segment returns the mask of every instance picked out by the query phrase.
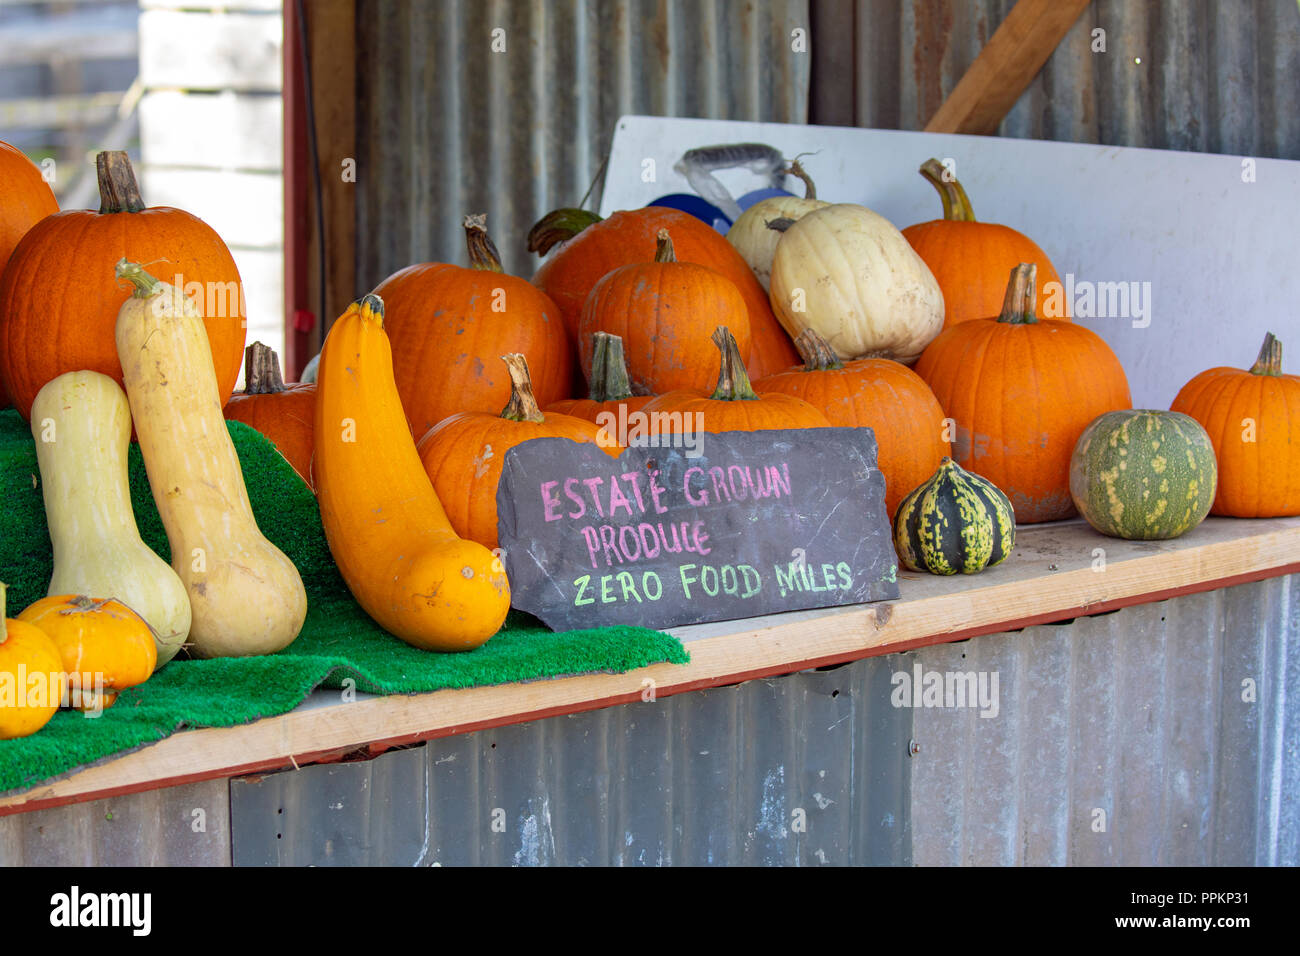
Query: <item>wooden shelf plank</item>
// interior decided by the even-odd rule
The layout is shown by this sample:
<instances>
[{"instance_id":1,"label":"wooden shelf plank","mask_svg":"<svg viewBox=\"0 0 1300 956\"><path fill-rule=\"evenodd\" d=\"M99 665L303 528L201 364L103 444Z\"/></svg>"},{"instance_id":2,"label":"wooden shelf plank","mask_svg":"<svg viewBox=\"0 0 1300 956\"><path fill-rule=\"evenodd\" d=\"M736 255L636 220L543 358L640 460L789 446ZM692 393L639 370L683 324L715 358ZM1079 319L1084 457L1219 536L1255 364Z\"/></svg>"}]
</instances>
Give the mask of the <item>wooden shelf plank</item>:
<instances>
[{"instance_id":1,"label":"wooden shelf plank","mask_svg":"<svg viewBox=\"0 0 1300 956\"><path fill-rule=\"evenodd\" d=\"M904 573L898 601L689 626L674 630L693 657L688 665L661 664L618 675L603 674L406 696L364 697L345 704L336 692L318 692L290 713L234 728L196 730L174 735L156 744L0 799L0 815L222 776L273 770L323 759L370 745L379 748L642 700L652 683L655 698L1025 626L1300 571L1300 518L1262 520L1211 519L1180 539L1164 542L1129 542L1102 537L1080 521L1019 529L1016 551L1004 564L978 575L947 578Z\"/></svg>"}]
</instances>

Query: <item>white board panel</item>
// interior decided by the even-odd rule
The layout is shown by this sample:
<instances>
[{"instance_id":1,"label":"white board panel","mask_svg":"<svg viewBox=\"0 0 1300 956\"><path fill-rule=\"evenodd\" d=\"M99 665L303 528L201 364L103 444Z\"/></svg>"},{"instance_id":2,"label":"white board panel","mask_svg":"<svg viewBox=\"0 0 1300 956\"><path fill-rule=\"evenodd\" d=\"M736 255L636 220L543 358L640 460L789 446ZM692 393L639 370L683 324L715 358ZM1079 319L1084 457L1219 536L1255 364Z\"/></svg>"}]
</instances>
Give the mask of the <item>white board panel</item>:
<instances>
[{"instance_id":1,"label":"white board panel","mask_svg":"<svg viewBox=\"0 0 1300 956\"><path fill-rule=\"evenodd\" d=\"M1123 283L1140 295L1123 314L1101 314L1077 319L1103 337L1117 353L1128 375L1135 407L1168 408L1179 388L1200 371L1215 365L1251 366L1266 331L1274 331L1286 346L1284 370L1300 372L1300 173L1299 161L948 134L654 117L624 116L615 127L600 212L639 207L666 193L694 191L672 167L689 148L756 141L774 146L788 157L811 152L802 161L818 184L818 198L865 204L901 227L941 216L938 194L916 171L926 158L951 159L980 220L1010 225L1030 235L1048 253L1067 286L1072 275L1076 302L1090 284ZM741 171L720 176L736 196L760 184ZM1254 182L1243 181L1243 159L1252 159ZM654 160L654 182L645 182L646 159Z\"/></svg>"}]
</instances>

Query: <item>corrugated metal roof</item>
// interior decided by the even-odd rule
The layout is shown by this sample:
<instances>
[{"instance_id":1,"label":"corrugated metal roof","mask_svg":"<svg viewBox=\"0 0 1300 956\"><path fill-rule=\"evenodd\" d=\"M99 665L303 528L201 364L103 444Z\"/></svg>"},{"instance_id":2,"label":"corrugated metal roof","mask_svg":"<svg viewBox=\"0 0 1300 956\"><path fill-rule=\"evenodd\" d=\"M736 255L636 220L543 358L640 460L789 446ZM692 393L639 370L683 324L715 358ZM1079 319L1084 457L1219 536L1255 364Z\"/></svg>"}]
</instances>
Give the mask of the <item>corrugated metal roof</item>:
<instances>
[{"instance_id":1,"label":"corrugated metal roof","mask_svg":"<svg viewBox=\"0 0 1300 956\"><path fill-rule=\"evenodd\" d=\"M806 123L810 57L791 50L791 29L808 29L807 0L708 0L530 0L523 2L360 0L357 12L358 85L357 284L364 292L401 267L420 261L465 262L463 214L484 211L508 271L531 276L538 262L524 251L524 238L532 223L551 208L577 204L601 169L618 115L637 113ZM598 190L587 208L597 207Z\"/></svg>"}]
</instances>

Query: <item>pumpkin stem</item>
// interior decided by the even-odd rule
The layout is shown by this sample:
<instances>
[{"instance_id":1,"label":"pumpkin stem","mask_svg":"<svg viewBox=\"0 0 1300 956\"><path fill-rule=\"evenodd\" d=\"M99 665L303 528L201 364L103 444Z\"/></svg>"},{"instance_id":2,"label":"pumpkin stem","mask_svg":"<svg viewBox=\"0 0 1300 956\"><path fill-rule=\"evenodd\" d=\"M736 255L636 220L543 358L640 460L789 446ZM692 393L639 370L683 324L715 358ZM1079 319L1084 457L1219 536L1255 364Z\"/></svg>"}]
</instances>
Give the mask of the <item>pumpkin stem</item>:
<instances>
[{"instance_id":1,"label":"pumpkin stem","mask_svg":"<svg viewBox=\"0 0 1300 956\"><path fill-rule=\"evenodd\" d=\"M504 273L498 251L486 230L486 213L467 215L462 223L466 232L468 250L471 267L477 270Z\"/></svg>"},{"instance_id":2,"label":"pumpkin stem","mask_svg":"<svg viewBox=\"0 0 1300 956\"><path fill-rule=\"evenodd\" d=\"M1256 361L1249 371L1253 374L1259 375L1278 376L1282 374L1281 366L1282 344L1271 332L1267 332L1262 346Z\"/></svg>"},{"instance_id":3,"label":"pumpkin stem","mask_svg":"<svg viewBox=\"0 0 1300 956\"><path fill-rule=\"evenodd\" d=\"M932 158L923 163L919 171L938 191L943 205L944 219L948 221L957 221L976 222L971 203L964 189L956 178L952 176L938 160Z\"/></svg>"},{"instance_id":4,"label":"pumpkin stem","mask_svg":"<svg viewBox=\"0 0 1300 956\"><path fill-rule=\"evenodd\" d=\"M1037 322L1036 314L1036 265L1031 263L1021 263L1012 270L1007 288L1001 313L998 322L1012 324L1033 324Z\"/></svg>"},{"instance_id":5,"label":"pumpkin stem","mask_svg":"<svg viewBox=\"0 0 1300 956\"><path fill-rule=\"evenodd\" d=\"M283 380L280 363L276 354L272 348L258 341L248 345L245 354L245 395L273 394L286 391L286 386Z\"/></svg>"},{"instance_id":6,"label":"pumpkin stem","mask_svg":"<svg viewBox=\"0 0 1300 956\"><path fill-rule=\"evenodd\" d=\"M792 175L798 178L804 183L805 189L805 199L816 199L816 189L813 181L801 164L798 159L794 159L782 172L786 175Z\"/></svg>"},{"instance_id":7,"label":"pumpkin stem","mask_svg":"<svg viewBox=\"0 0 1300 956\"><path fill-rule=\"evenodd\" d=\"M657 263L676 263L677 261L674 248L669 234L666 229L660 229L657 233L657 244L656 253L654 261Z\"/></svg>"},{"instance_id":8,"label":"pumpkin stem","mask_svg":"<svg viewBox=\"0 0 1300 956\"><path fill-rule=\"evenodd\" d=\"M815 329L808 328L803 330L795 340L794 344L805 364L805 371L812 372L842 369L844 367L838 356L826 340Z\"/></svg>"},{"instance_id":9,"label":"pumpkin stem","mask_svg":"<svg viewBox=\"0 0 1300 956\"><path fill-rule=\"evenodd\" d=\"M384 304L381 297L373 293L369 293L349 308L349 313L354 309L358 311L363 321L375 324L379 329L384 329Z\"/></svg>"},{"instance_id":10,"label":"pumpkin stem","mask_svg":"<svg viewBox=\"0 0 1300 956\"><path fill-rule=\"evenodd\" d=\"M525 357L518 352L500 356L507 366L511 381L511 394L509 402L501 414L502 418L514 421L544 422L545 418L539 407L534 395L529 372Z\"/></svg>"},{"instance_id":11,"label":"pumpkin stem","mask_svg":"<svg viewBox=\"0 0 1300 956\"><path fill-rule=\"evenodd\" d=\"M734 337L726 326L718 326L712 334L711 339L721 352L720 372L717 386L709 398L716 400L734 401L741 400L758 400L759 396L754 391Z\"/></svg>"},{"instance_id":12,"label":"pumpkin stem","mask_svg":"<svg viewBox=\"0 0 1300 956\"><path fill-rule=\"evenodd\" d=\"M99 193L101 201L99 214L110 214L123 212L136 213L146 209L136 178L127 153L123 151L102 151L96 155L96 168Z\"/></svg>"},{"instance_id":13,"label":"pumpkin stem","mask_svg":"<svg viewBox=\"0 0 1300 956\"><path fill-rule=\"evenodd\" d=\"M765 226L769 229L783 233L789 229L795 222L795 220L787 217L780 217L770 220L765 220Z\"/></svg>"},{"instance_id":14,"label":"pumpkin stem","mask_svg":"<svg viewBox=\"0 0 1300 956\"><path fill-rule=\"evenodd\" d=\"M597 402L617 401L633 397L625 360L621 337L598 330L594 335L591 384L588 398Z\"/></svg>"},{"instance_id":15,"label":"pumpkin stem","mask_svg":"<svg viewBox=\"0 0 1300 956\"><path fill-rule=\"evenodd\" d=\"M76 595L66 602L68 606L60 609L58 613L62 615L97 612L114 600L113 598L95 599L85 595Z\"/></svg>"},{"instance_id":16,"label":"pumpkin stem","mask_svg":"<svg viewBox=\"0 0 1300 956\"><path fill-rule=\"evenodd\" d=\"M142 264L131 262L124 257L115 266L115 276L119 279L125 279L131 282L135 287L131 295L136 298L149 298L157 292L162 283L147 272Z\"/></svg>"},{"instance_id":17,"label":"pumpkin stem","mask_svg":"<svg viewBox=\"0 0 1300 956\"><path fill-rule=\"evenodd\" d=\"M527 236L527 250L543 257L554 245L573 238L590 225L602 221L602 217L593 212L575 208L562 208L550 212L533 225Z\"/></svg>"}]
</instances>

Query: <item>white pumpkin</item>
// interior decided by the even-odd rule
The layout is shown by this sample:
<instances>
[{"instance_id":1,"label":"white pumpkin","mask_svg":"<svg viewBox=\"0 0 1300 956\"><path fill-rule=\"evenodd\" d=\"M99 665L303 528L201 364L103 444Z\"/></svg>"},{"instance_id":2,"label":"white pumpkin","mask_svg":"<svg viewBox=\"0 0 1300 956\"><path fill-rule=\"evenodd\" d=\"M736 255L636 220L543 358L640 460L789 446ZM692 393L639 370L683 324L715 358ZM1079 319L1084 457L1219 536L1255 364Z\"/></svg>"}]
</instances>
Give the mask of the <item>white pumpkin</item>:
<instances>
[{"instance_id":1,"label":"white pumpkin","mask_svg":"<svg viewBox=\"0 0 1300 956\"><path fill-rule=\"evenodd\" d=\"M944 306L941 289L929 269L892 222L867 208L856 204L836 204L805 214L782 234L773 257L770 300L776 316L792 339L809 327L826 339L842 360L879 355L911 365L943 328Z\"/></svg>"},{"instance_id":2,"label":"white pumpkin","mask_svg":"<svg viewBox=\"0 0 1300 956\"><path fill-rule=\"evenodd\" d=\"M821 200L788 196L777 196L762 200L745 210L728 231L726 238L748 264L766 293L770 290L772 261L782 232L768 227L768 222L780 219L797 220L806 214L832 204Z\"/></svg>"}]
</instances>

